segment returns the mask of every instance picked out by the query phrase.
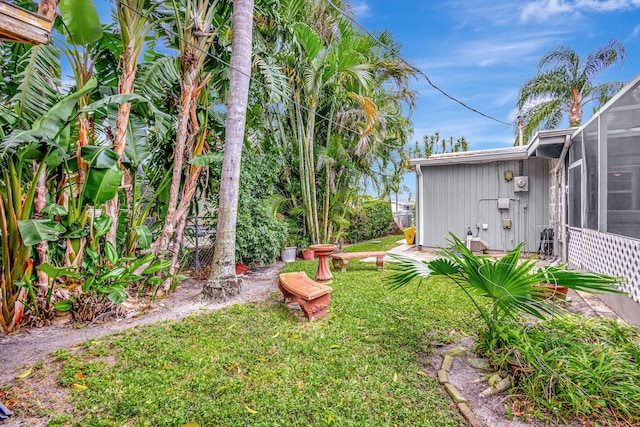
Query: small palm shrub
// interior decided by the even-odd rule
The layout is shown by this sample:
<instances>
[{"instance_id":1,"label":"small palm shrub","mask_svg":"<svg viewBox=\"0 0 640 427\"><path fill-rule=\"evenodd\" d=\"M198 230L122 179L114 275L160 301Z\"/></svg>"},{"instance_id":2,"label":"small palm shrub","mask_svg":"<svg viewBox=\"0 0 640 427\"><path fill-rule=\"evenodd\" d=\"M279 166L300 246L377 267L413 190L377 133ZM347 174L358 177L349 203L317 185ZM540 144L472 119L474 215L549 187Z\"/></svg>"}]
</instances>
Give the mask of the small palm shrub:
<instances>
[{"instance_id":1,"label":"small palm shrub","mask_svg":"<svg viewBox=\"0 0 640 427\"><path fill-rule=\"evenodd\" d=\"M401 255L389 254L398 262L392 267L396 272L389 281L392 290L406 285L417 279L424 279L434 276L444 276L449 278L461 288L471 300L490 330L495 329L496 321L509 320L518 320L523 313L542 319L555 311L552 305L546 298L541 298L545 292L537 285L546 283L586 292L609 292L620 293L616 286L622 279L605 275L569 270L562 266L549 266L537 267L535 259L519 261L523 244L519 245L500 259L487 256L475 256L458 237L452 234L449 240L452 249L441 249L441 257L427 263Z\"/></svg>"}]
</instances>

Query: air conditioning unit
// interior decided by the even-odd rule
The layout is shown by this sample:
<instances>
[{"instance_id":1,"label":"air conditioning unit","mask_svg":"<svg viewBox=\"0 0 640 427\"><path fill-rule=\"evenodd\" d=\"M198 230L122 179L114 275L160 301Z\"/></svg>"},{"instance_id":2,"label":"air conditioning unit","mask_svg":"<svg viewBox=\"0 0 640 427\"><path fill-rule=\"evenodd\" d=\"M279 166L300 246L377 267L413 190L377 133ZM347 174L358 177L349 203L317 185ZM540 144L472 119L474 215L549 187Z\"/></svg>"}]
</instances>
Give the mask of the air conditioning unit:
<instances>
[{"instance_id":1,"label":"air conditioning unit","mask_svg":"<svg viewBox=\"0 0 640 427\"><path fill-rule=\"evenodd\" d=\"M528 176L518 176L513 179L514 183L514 191L517 192L528 192L529 190L529 180Z\"/></svg>"}]
</instances>

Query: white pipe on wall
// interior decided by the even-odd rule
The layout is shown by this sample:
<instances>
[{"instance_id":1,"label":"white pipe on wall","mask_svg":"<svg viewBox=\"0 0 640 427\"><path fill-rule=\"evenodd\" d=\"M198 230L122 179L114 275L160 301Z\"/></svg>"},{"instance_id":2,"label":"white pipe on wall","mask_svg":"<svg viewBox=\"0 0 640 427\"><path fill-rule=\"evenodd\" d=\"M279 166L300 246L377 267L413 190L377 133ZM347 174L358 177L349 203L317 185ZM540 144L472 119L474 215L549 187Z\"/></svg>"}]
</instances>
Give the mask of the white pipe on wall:
<instances>
[{"instance_id":1,"label":"white pipe on wall","mask_svg":"<svg viewBox=\"0 0 640 427\"><path fill-rule=\"evenodd\" d=\"M565 173L560 174L561 171L564 171L564 161L571 144L571 139L570 135L566 135L562 151L557 163L552 171L555 176L556 188L554 189L556 192L555 203L556 205L553 219L554 239L554 243L553 256L557 257L558 255L557 251L560 241L562 241L562 253L560 257L563 261L567 261L566 216L567 202L565 190ZM557 218L561 201L563 201L563 211L565 213L559 223Z\"/></svg>"},{"instance_id":2,"label":"white pipe on wall","mask_svg":"<svg viewBox=\"0 0 640 427\"><path fill-rule=\"evenodd\" d=\"M416 225L416 240L414 243L419 247L423 245L424 239L424 231L422 225L422 217L424 210L423 183L423 175L421 169L421 165L417 163L416 168L416 219L415 217Z\"/></svg>"}]
</instances>

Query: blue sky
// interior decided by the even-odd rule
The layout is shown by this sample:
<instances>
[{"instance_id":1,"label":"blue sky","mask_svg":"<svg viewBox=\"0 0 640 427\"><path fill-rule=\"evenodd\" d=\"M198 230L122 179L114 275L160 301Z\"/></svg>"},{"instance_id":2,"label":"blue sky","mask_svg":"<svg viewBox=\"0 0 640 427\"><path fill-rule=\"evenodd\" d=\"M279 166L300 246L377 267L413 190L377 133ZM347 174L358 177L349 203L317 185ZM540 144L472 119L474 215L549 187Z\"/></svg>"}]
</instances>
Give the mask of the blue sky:
<instances>
[{"instance_id":1,"label":"blue sky","mask_svg":"<svg viewBox=\"0 0 640 427\"><path fill-rule=\"evenodd\" d=\"M403 44L402 56L410 63L425 72L434 83L451 95L480 111L503 121L512 122L517 115L515 108L517 93L524 82L535 75L537 63L543 54L560 45L567 45L583 56L613 38L625 44L627 56L623 67L615 66L596 77L598 82L615 81L629 81L640 73L640 0L518 0L510 2L479 0L350 0L355 18L370 31L390 30L396 40ZM444 137L466 137L472 150L507 147L513 145L514 137L512 128L471 112L435 91L422 78L412 83L412 89L418 93L416 110L412 114L414 133L411 143L437 131ZM96 0L104 22L110 20L106 0ZM414 195L415 179L412 173L404 180ZM591 108L586 108L584 121L591 115Z\"/></svg>"},{"instance_id":2,"label":"blue sky","mask_svg":"<svg viewBox=\"0 0 640 427\"><path fill-rule=\"evenodd\" d=\"M395 39L403 43L403 57L427 74L435 84L465 103L487 114L507 122L512 122L517 115L515 108L517 93L524 82L535 75L538 61L543 54L560 45L568 46L585 56L592 50L612 39L620 40L626 47L627 57L623 67L615 66L596 77L597 82L616 81L629 81L640 73L640 0L529 0L525 1L445 0L353 0L352 4L356 19L370 31L391 30ZM411 85L418 93L418 106L412 116L415 132L415 140L439 130L442 136L464 137L469 141L471 150L506 147L512 145L514 140L513 129L473 113L447 99L429 86L423 78ZM585 111L585 121L591 114L591 107Z\"/></svg>"},{"instance_id":3,"label":"blue sky","mask_svg":"<svg viewBox=\"0 0 640 427\"><path fill-rule=\"evenodd\" d=\"M507 122L512 122L517 115L515 105L518 91L524 82L535 75L538 62L542 55L560 45L569 46L582 56L615 38L625 45L627 56L622 68L615 66L597 76L596 82L629 81L640 73L640 0L523 0L512 1L462 0L352 0L353 11L357 20L370 31L390 30L396 40L403 44L402 57L428 75L433 82L451 95L482 112ZM412 141L420 140L423 135L439 131L442 137L465 137L473 150L507 147L514 144L513 128L475 114L447 99L430 87L424 79L412 83L412 89L418 92L417 107L412 116L415 134ZM415 174L407 173L404 183L415 198ZM584 111L584 122L590 117L593 106Z\"/></svg>"}]
</instances>

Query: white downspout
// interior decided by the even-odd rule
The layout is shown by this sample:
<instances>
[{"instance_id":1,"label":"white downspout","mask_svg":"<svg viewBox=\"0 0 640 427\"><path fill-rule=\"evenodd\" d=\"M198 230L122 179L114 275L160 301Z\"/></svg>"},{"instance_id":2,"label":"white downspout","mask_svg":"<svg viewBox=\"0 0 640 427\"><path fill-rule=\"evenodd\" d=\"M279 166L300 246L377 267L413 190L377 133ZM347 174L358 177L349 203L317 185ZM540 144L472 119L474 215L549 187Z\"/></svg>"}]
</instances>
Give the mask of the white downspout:
<instances>
[{"instance_id":1,"label":"white downspout","mask_svg":"<svg viewBox=\"0 0 640 427\"><path fill-rule=\"evenodd\" d=\"M424 200L422 187L423 185L423 177L420 164L416 164L416 235L417 239L414 243L419 247L423 245L424 240L422 222L424 207Z\"/></svg>"}]
</instances>

